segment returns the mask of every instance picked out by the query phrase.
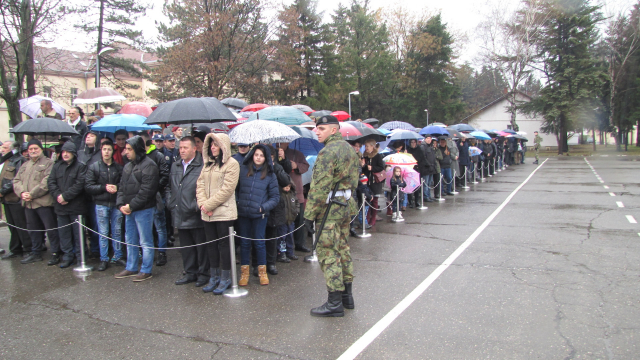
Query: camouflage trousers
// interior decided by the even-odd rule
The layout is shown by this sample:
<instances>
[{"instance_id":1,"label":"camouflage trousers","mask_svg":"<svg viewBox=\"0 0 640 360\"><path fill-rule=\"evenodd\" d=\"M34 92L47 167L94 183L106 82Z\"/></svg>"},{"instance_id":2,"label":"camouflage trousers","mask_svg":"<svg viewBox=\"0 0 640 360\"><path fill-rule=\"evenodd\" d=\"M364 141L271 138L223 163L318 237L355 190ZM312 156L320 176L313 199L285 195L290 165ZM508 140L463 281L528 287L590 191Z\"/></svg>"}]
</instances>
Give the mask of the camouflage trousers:
<instances>
[{"instance_id":1,"label":"camouflage trousers","mask_svg":"<svg viewBox=\"0 0 640 360\"><path fill-rule=\"evenodd\" d=\"M344 283L353 281L353 264L348 243L349 229L349 218L339 222L328 220L325 224L321 236L318 240L316 251L318 259L326 281L327 288L329 292L341 291L345 290Z\"/></svg>"},{"instance_id":2,"label":"camouflage trousers","mask_svg":"<svg viewBox=\"0 0 640 360\"><path fill-rule=\"evenodd\" d=\"M535 161L538 162L539 160L539 148L537 145L535 148Z\"/></svg>"}]
</instances>

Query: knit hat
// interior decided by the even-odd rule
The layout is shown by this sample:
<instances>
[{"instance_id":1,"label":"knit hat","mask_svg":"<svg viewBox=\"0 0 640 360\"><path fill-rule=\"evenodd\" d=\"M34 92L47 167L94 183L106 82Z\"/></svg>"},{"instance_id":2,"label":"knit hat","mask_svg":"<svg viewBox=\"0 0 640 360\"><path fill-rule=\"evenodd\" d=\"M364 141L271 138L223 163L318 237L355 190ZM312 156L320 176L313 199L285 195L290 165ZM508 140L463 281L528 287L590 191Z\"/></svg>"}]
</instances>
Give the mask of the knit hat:
<instances>
[{"instance_id":1,"label":"knit hat","mask_svg":"<svg viewBox=\"0 0 640 360\"><path fill-rule=\"evenodd\" d=\"M32 138L28 143L28 147L30 147L32 145L36 145L42 149L40 150L44 150L42 145L41 141L35 138Z\"/></svg>"},{"instance_id":2,"label":"knit hat","mask_svg":"<svg viewBox=\"0 0 640 360\"><path fill-rule=\"evenodd\" d=\"M365 174L361 174L359 180L361 183L366 184L368 182L368 178Z\"/></svg>"}]
</instances>

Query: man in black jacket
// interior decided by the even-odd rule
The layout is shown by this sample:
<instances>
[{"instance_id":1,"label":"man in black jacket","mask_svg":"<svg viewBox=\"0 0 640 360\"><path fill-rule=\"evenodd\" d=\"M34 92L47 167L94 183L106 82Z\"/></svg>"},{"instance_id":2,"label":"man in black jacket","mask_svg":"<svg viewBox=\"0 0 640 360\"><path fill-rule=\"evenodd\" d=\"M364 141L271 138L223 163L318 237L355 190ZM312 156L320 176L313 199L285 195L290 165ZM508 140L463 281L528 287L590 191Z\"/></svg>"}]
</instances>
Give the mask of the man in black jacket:
<instances>
[{"instance_id":1,"label":"man in black jacket","mask_svg":"<svg viewBox=\"0 0 640 360\"><path fill-rule=\"evenodd\" d=\"M122 244L117 241L122 241L122 236L121 232L122 228L123 214L116 208L117 192L117 188L121 178L123 167L115 162L113 158L114 150L114 143L108 138L101 146L102 160L94 163L88 167L86 176L85 189L92 199L95 204L95 215L98 226L98 231L101 235L99 239L100 245L100 264L97 271L103 271L108 268L109 260L109 241L106 237L110 237L116 241L113 241L113 256L111 263L122 266L126 266L126 262L123 258Z\"/></svg>"},{"instance_id":2,"label":"man in black jacket","mask_svg":"<svg viewBox=\"0 0 640 360\"><path fill-rule=\"evenodd\" d=\"M84 142L85 143L78 148L78 161L84 163L88 168L94 163L100 161L102 157L100 150L100 133L92 130L85 134ZM98 228L95 216L95 205L91 199L87 198L86 204L87 222L88 226L95 231ZM93 232L88 232L90 243L90 259L98 259L100 250L99 241L99 236Z\"/></svg>"},{"instance_id":3,"label":"man in black jacket","mask_svg":"<svg viewBox=\"0 0 640 360\"><path fill-rule=\"evenodd\" d=\"M2 144L2 152L0 176L0 201L4 206L4 213L8 224L13 225L19 228L26 229L27 225L25 211L21 204L20 198L14 193L13 186L13 179L19 170L23 162L27 161L20 153L20 144L7 141ZM31 241L28 232L9 226L9 230L11 234L8 253L2 256L3 260L20 257L31 252Z\"/></svg>"},{"instance_id":4,"label":"man in black jacket","mask_svg":"<svg viewBox=\"0 0 640 360\"><path fill-rule=\"evenodd\" d=\"M174 162L171 168L170 185L170 192L168 206L172 214L174 225L178 230L179 237L181 246L193 246L181 250L185 275L174 283L180 285L195 282L197 287L205 285L209 280L210 276L208 256L206 247L193 245L205 242L204 226L196 199L196 187L203 165L202 155L196 151L195 140L191 137L184 137L180 143L181 160Z\"/></svg>"},{"instance_id":5,"label":"man in black jacket","mask_svg":"<svg viewBox=\"0 0 640 360\"><path fill-rule=\"evenodd\" d=\"M147 157L146 152L145 141L139 136L135 136L127 140L125 151L126 155L130 162L125 165L120 183L118 187L116 206L125 216L125 236L127 245L127 264L126 269L114 275L117 279L134 277L133 281L138 282L144 281L152 277L152 272L154 253L152 228L159 183L159 176L158 167L155 162ZM142 246L142 265L138 273L139 250L138 246Z\"/></svg>"},{"instance_id":6,"label":"man in black jacket","mask_svg":"<svg viewBox=\"0 0 640 360\"><path fill-rule=\"evenodd\" d=\"M410 140L409 145L407 152L413 156L417 160L417 165L414 166L414 170L420 174L421 179L425 178L428 173L428 169L426 157L422 149L418 145L418 140ZM417 198L421 195L417 192L415 193L409 194L409 206L414 207L418 205ZM428 199L429 192L425 190L425 200Z\"/></svg>"},{"instance_id":7,"label":"man in black jacket","mask_svg":"<svg viewBox=\"0 0 640 360\"><path fill-rule=\"evenodd\" d=\"M145 132L141 136L145 141L147 156L150 159L154 161L158 168L159 174L159 184L157 198L156 197L157 205L153 221L158 237L158 248L167 248L168 243L166 218L165 211L166 197L169 181L169 167L166 162L164 154L157 149L149 136ZM159 250L156 265L161 266L165 265L167 262L166 250Z\"/></svg>"},{"instance_id":8,"label":"man in black jacket","mask_svg":"<svg viewBox=\"0 0 640 360\"><path fill-rule=\"evenodd\" d=\"M76 256L80 257L80 249L79 226L76 222L73 226L66 226L77 221L79 215L83 215L86 210L84 188L86 173L86 166L77 159L76 145L72 141L68 141L63 146L61 150L61 160L54 164L47 182L50 193L54 200L54 210L57 216L57 222L59 227L58 232L60 239L60 246L63 253L64 253L60 267L65 268L73 264ZM74 243L75 245L75 251L76 255L74 255Z\"/></svg>"},{"instance_id":9,"label":"man in black jacket","mask_svg":"<svg viewBox=\"0 0 640 360\"><path fill-rule=\"evenodd\" d=\"M429 202L433 202L430 187L433 182L434 184L434 175L438 173L437 168L436 162L438 161L435 150L432 144L432 139L431 135L426 135L424 142L420 147L425 157L425 161L424 176L422 172L421 175L424 182L423 188L424 194L424 201Z\"/></svg>"},{"instance_id":10,"label":"man in black jacket","mask_svg":"<svg viewBox=\"0 0 640 360\"><path fill-rule=\"evenodd\" d=\"M165 157L165 160L167 163L170 170L173 164L173 163L181 161L179 150L176 146L176 140L175 136L171 133L164 135L164 139L162 151ZM168 237L168 246L172 247L175 240L174 237L174 230L173 223L170 210L166 211L165 212Z\"/></svg>"}]
</instances>

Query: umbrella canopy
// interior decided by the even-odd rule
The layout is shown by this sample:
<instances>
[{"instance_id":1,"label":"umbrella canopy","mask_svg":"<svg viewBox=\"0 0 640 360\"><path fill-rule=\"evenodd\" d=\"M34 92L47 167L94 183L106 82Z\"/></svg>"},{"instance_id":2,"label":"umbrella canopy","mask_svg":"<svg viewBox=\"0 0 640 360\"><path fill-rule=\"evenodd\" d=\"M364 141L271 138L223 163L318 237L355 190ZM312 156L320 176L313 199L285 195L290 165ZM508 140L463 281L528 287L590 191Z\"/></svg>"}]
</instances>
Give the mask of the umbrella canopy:
<instances>
[{"instance_id":1,"label":"umbrella canopy","mask_svg":"<svg viewBox=\"0 0 640 360\"><path fill-rule=\"evenodd\" d=\"M121 114L136 114L145 117L145 119L153 112L152 108L148 105L142 102L129 102L123 106L119 112Z\"/></svg>"},{"instance_id":2,"label":"umbrella canopy","mask_svg":"<svg viewBox=\"0 0 640 360\"><path fill-rule=\"evenodd\" d=\"M246 122L247 119L245 118L239 118L237 121L233 122L232 121L228 121L222 122L223 124L227 125L228 128L231 129L245 122Z\"/></svg>"},{"instance_id":3,"label":"umbrella canopy","mask_svg":"<svg viewBox=\"0 0 640 360\"><path fill-rule=\"evenodd\" d=\"M387 136L391 133L391 131L386 129L378 128L377 130L384 135Z\"/></svg>"},{"instance_id":4,"label":"umbrella canopy","mask_svg":"<svg viewBox=\"0 0 640 360\"><path fill-rule=\"evenodd\" d=\"M477 139L482 140L491 140L491 137L485 133L481 131L474 131L469 134Z\"/></svg>"},{"instance_id":5,"label":"umbrella canopy","mask_svg":"<svg viewBox=\"0 0 640 360\"><path fill-rule=\"evenodd\" d=\"M350 124L343 122L344 123L340 123L340 132L344 140L350 141L354 141L359 139L363 134L354 126Z\"/></svg>"},{"instance_id":6,"label":"umbrella canopy","mask_svg":"<svg viewBox=\"0 0 640 360\"><path fill-rule=\"evenodd\" d=\"M513 136L517 139L523 140L524 142L528 142L528 139L527 138L523 136L518 134L518 135Z\"/></svg>"},{"instance_id":7,"label":"umbrella canopy","mask_svg":"<svg viewBox=\"0 0 640 360\"><path fill-rule=\"evenodd\" d=\"M469 147L469 155L472 156L476 156L481 154L482 152L483 151L474 146L470 146L472 147Z\"/></svg>"},{"instance_id":8,"label":"umbrella canopy","mask_svg":"<svg viewBox=\"0 0 640 360\"><path fill-rule=\"evenodd\" d=\"M346 121L345 124L351 125L359 131L362 135L358 140L362 143L368 139L372 139L377 142L386 141L386 135L375 129L374 129L368 124L363 123L355 121Z\"/></svg>"},{"instance_id":9,"label":"umbrella canopy","mask_svg":"<svg viewBox=\"0 0 640 360\"><path fill-rule=\"evenodd\" d=\"M201 123L193 124L193 128L197 129L197 131L203 131L207 133L211 132L220 133L227 133L231 130L230 129L228 125L222 122L219 122L215 123Z\"/></svg>"},{"instance_id":10,"label":"umbrella canopy","mask_svg":"<svg viewBox=\"0 0 640 360\"><path fill-rule=\"evenodd\" d=\"M397 130L391 134L387 140L391 142L399 140L411 140L413 139L421 141L423 140L423 137L418 134L414 131L406 130Z\"/></svg>"},{"instance_id":11,"label":"umbrella canopy","mask_svg":"<svg viewBox=\"0 0 640 360\"><path fill-rule=\"evenodd\" d=\"M446 128L446 129L451 136L455 138L462 138L464 137L462 133L461 133L455 129L451 128Z\"/></svg>"},{"instance_id":12,"label":"umbrella canopy","mask_svg":"<svg viewBox=\"0 0 640 360\"><path fill-rule=\"evenodd\" d=\"M528 135L527 134L527 133L523 131L519 131L518 130L517 135L524 136Z\"/></svg>"},{"instance_id":13,"label":"umbrella canopy","mask_svg":"<svg viewBox=\"0 0 640 360\"><path fill-rule=\"evenodd\" d=\"M399 129L406 130L415 131L415 127L409 123L405 122L397 121L393 121L382 124L379 128L388 130L392 130Z\"/></svg>"},{"instance_id":14,"label":"umbrella canopy","mask_svg":"<svg viewBox=\"0 0 640 360\"><path fill-rule=\"evenodd\" d=\"M506 130L502 130L502 132L512 134L514 135L518 133L517 132L513 130L509 129L504 129Z\"/></svg>"},{"instance_id":15,"label":"umbrella canopy","mask_svg":"<svg viewBox=\"0 0 640 360\"><path fill-rule=\"evenodd\" d=\"M311 183L312 179L313 168L315 164L316 158L317 160L317 155L310 155L305 157L309 166L308 171L307 171L301 175L303 185L305 185Z\"/></svg>"},{"instance_id":16,"label":"umbrella canopy","mask_svg":"<svg viewBox=\"0 0 640 360\"><path fill-rule=\"evenodd\" d=\"M20 111L32 118L37 118L41 111L40 104L42 100L47 100L51 101L53 109L63 118L65 118L65 108L51 99L49 98L37 95L35 95L28 98L19 100Z\"/></svg>"},{"instance_id":17,"label":"umbrella canopy","mask_svg":"<svg viewBox=\"0 0 640 360\"><path fill-rule=\"evenodd\" d=\"M106 103L127 100L124 96L112 89L107 87L99 87L97 88L90 89L81 93L73 100L73 104L85 104Z\"/></svg>"},{"instance_id":18,"label":"umbrella canopy","mask_svg":"<svg viewBox=\"0 0 640 360\"><path fill-rule=\"evenodd\" d=\"M338 121L344 121L349 119L350 117L350 116L347 112L343 111L335 111L330 114L338 119Z\"/></svg>"},{"instance_id":19,"label":"umbrella canopy","mask_svg":"<svg viewBox=\"0 0 640 360\"><path fill-rule=\"evenodd\" d=\"M398 153L392 154L387 156L383 158L385 164L393 166L412 166L417 165L417 160L411 154L407 153Z\"/></svg>"},{"instance_id":20,"label":"umbrella canopy","mask_svg":"<svg viewBox=\"0 0 640 360\"><path fill-rule=\"evenodd\" d=\"M402 177L405 182L407 186L404 188L400 188L400 191L407 193L411 193L420 186L421 182L420 176L418 172L413 169L413 165L409 166L401 166ZM390 181L393 176L394 169L393 167L386 171L386 179L385 181L388 187L391 187ZM393 193L392 196L396 196Z\"/></svg>"},{"instance_id":21,"label":"umbrella canopy","mask_svg":"<svg viewBox=\"0 0 640 360\"><path fill-rule=\"evenodd\" d=\"M226 107L217 99L208 97L204 98L196 98L190 97L159 104L155 112L154 110L144 123L149 124L189 124L207 122L236 121L236 118L230 110Z\"/></svg>"},{"instance_id":22,"label":"umbrella canopy","mask_svg":"<svg viewBox=\"0 0 640 360\"><path fill-rule=\"evenodd\" d=\"M243 112L248 111L255 112L269 107L269 105L260 103L255 103L257 104L251 104L244 107L241 111Z\"/></svg>"},{"instance_id":23,"label":"umbrella canopy","mask_svg":"<svg viewBox=\"0 0 640 360\"><path fill-rule=\"evenodd\" d=\"M328 115L331 115L332 112L328 110L319 110L321 111L316 111L312 112L309 116L315 117L317 118Z\"/></svg>"},{"instance_id":24,"label":"umbrella canopy","mask_svg":"<svg viewBox=\"0 0 640 360\"><path fill-rule=\"evenodd\" d=\"M236 98L226 98L220 101L223 105L234 108L238 109L242 109L248 106L249 104L243 100Z\"/></svg>"},{"instance_id":25,"label":"umbrella canopy","mask_svg":"<svg viewBox=\"0 0 640 360\"><path fill-rule=\"evenodd\" d=\"M306 122L299 125L301 126L310 129L311 129L315 128L316 124L314 121L308 121L310 122Z\"/></svg>"},{"instance_id":26,"label":"umbrella canopy","mask_svg":"<svg viewBox=\"0 0 640 360\"><path fill-rule=\"evenodd\" d=\"M244 143L248 144L255 143L276 143L285 142L290 143L301 137L298 133L289 127L278 122L265 120L254 120L240 125L231 130L229 134L232 143Z\"/></svg>"},{"instance_id":27,"label":"umbrella canopy","mask_svg":"<svg viewBox=\"0 0 640 360\"><path fill-rule=\"evenodd\" d=\"M436 136L445 135L450 135L448 131L445 128L437 126L431 125L425 127L420 130L419 134L422 135L438 135Z\"/></svg>"},{"instance_id":28,"label":"umbrella canopy","mask_svg":"<svg viewBox=\"0 0 640 360\"><path fill-rule=\"evenodd\" d=\"M124 129L128 131L151 130L162 130L160 126L145 124L146 117L135 114L112 114L105 117L92 125L91 129L96 131L112 133L120 129Z\"/></svg>"},{"instance_id":29,"label":"umbrella canopy","mask_svg":"<svg viewBox=\"0 0 640 360\"><path fill-rule=\"evenodd\" d=\"M24 121L19 124L9 131L15 134L37 135L41 134L46 135L79 135L78 132L65 121L52 118L37 118L25 121Z\"/></svg>"},{"instance_id":30,"label":"umbrella canopy","mask_svg":"<svg viewBox=\"0 0 640 360\"><path fill-rule=\"evenodd\" d=\"M439 122L435 122L430 125L434 126L443 127L443 128L447 127L447 125L443 123Z\"/></svg>"},{"instance_id":31,"label":"umbrella canopy","mask_svg":"<svg viewBox=\"0 0 640 360\"><path fill-rule=\"evenodd\" d=\"M461 123L462 124L456 124L451 126L451 128L453 128L461 132L471 132L477 130L471 126L470 125Z\"/></svg>"},{"instance_id":32,"label":"umbrella canopy","mask_svg":"<svg viewBox=\"0 0 640 360\"><path fill-rule=\"evenodd\" d=\"M271 106L253 113L249 116L247 121L250 122L258 119L275 121L287 125L299 125L312 120L306 114L295 108L287 106Z\"/></svg>"},{"instance_id":33,"label":"umbrella canopy","mask_svg":"<svg viewBox=\"0 0 640 360\"><path fill-rule=\"evenodd\" d=\"M379 124L379 120L374 118L371 118L364 120L363 123L370 124L375 127Z\"/></svg>"},{"instance_id":34,"label":"umbrella canopy","mask_svg":"<svg viewBox=\"0 0 640 360\"><path fill-rule=\"evenodd\" d=\"M312 113L314 110L310 107L306 105L300 104L295 104L297 105L292 105L291 107L299 110L305 113Z\"/></svg>"},{"instance_id":35,"label":"umbrella canopy","mask_svg":"<svg viewBox=\"0 0 640 360\"><path fill-rule=\"evenodd\" d=\"M324 148L324 144L320 143L317 139L317 136L314 132L303 127L295 126L291 128L302 136L301 137L288 144L290 148L300 151L303 155L308 156L317 155L322 148Z\"/></svg>"}]
</instances>

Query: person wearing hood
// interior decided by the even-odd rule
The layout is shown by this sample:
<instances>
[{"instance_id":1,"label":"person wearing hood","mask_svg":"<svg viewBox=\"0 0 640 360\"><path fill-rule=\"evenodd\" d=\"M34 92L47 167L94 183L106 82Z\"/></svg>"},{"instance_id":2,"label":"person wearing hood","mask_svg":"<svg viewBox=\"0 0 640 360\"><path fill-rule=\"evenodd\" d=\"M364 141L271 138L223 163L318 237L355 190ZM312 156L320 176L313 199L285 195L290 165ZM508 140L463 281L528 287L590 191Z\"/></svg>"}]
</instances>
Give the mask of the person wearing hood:
<instances>
[{"instance_id":1,"label":"person wearing hood","mask_svg":"<svg viewBox=\"0 0 640 360\"><path fill-rule=\"evenodd\" d=\"M231 155L230 140L227 134L210 133L206 136L203 146L204 153L203 158L204 165L197 181L196 194L197 204L204 226L206 241L219 240L208 244L206 250L207 251L210 276L209 284L203 288L203 292L211 292L215 295L221 295L231 284L231 267L236 265L231 263L229 240L229 229L238 217L236 198L236 189L239 181L240 165ZM192 138L193 149L195 153L195 142Z\"/></svg>"},{"instance_id":2,"label":"person wearing hood","mask_svg":"<svg viewBox=\"0 0 640 360\"><path fill-rule=\"evenodd\" d=\"M239 235L243 237L241 241L241 276L238 285L243 286L248 286L251 248L253 244L256 248L258 271L261 285L268 285L269 281L266 271L266 255L265 242L261 240L247 240L251 239L264 239L269 212L279 203L279 192L277 179L273 167L270 151L265 145L257 144L246 156L240 168L240 174L236 194L238 211Z\"/></svg>"},{"instance_id":3,"label":"person wearing hood","mask_svg":"<svg viewBox=\"0 0 640 360\"><path fill-rule=\"evenodd\" d=\"M94 163L101 161L102 157L100 149L100 135L98 131L91 130L85 134L84 141L84 145L76 149L80 149L77 156L78 161L85 164L88 169ZM95 216L95 204L89 196L86 202L87 225L94 230L98 229L97 220ZM89 259L98 259L100 255L99 235L92 231L89 232L90 248L90 254Z\"/></svg>"},{"instance_id":4,"label":"person wearing hood","mask_svg":"<svg viewBox=\"0 0 640 360\"><path fill-rule=\"evenodd\" d=\"M1 257L3 260L20 257L31 252L31 240L27 231L21 229L27 229L27 223L24 209L20 203L20 198L14 193L13 179L18 172L22 164L26 161L20 153L20 143L7 141L3 143L1 148L3 156L0 160L0 201L4 206L4 212L7 223L14 226L9 226L9 230L11 234L9 245L9 252Z\"/></svg>"},{"instance_id":5,"label":"person wearing hood","mask_svg":"<svg viewBox=\"0 0 640 360\"><path fill-rule=\"evenodd\" d=\"M48 181L48 186L50 193L54 200L54 209L57 216L58 230L61 250L64 254L60 266L62 269L68 267L74 263L76 256L80 258L80 242L79 233L80 229L77 220L79 215L85 214L86 208L85 204L84 187L86 175L86 165L79 161L78 162L76 145L72 141L68 141L63 146L61 150L61 161L56 162L53 166Z\"/></svg>"},{"instance_id":6,"label":"person wearing hood","mask_svg":"<svg viewBox=\"0 0 640 360\"><path fill-rule=\"evenodd\" d=\"M133 281L138 282L144 281L152 277L152 271L154 256L152 227L156 204L156 198L159 186L159 176L158 167L155 162L147 157L145 142L139 135L127 140L125 154L130 161L123 169L122 177L118 188L116 206L125 216L125 237L127 245L127 265L125 269L114 276L118 279L134 277ZM138 274L139 250L138 246L142 246L142 265Z\"/></svg>"},{"instance_id":7,"label":"person wearing hood","mask_svg":"<svg viewBox=\"0 0 640 360\"><path fill-rule=\"evenodd\" d=\"M155 226L158 238L158 247L163 249L158 251L158 258L156 262L156 266L164 266L167 262L166 248L168 244L167 225L165 212L166 198L166 193L168 188L170 172L169 171L169 167L165 159L164 154L157 150L151 139L146 132L141 135L145 142L147 157L155 162L158 168L159 174L159 183L158 192L156 200L156 210L153 221Z\"/></svg>"},{"instance_id":8,"label":"person wearing hood","mask_svg":"<svg viewBox=\"0 0 640 360\"><path fill-rule=\"evenodd\" d=\"M42 230L56 228L57 224L53 207L53 199L49 191L47 181L50 175L54 162L44 156L41 142L35 138L30 140L28 144L29 160L23 163L13 181L14 191L22 200L22 205L24 206L27 223L27 229L36 231L29 231L32 245L32 253L26 258L21 261L22 265L44 260L41 254L44 250L44 234ZM60 242L58 232L50 229L47 234L51 247L52 255L49 265L55 265L59 263Z\"/></svg>"},{"instance_id":9,"label":"person wearing hood","mask_svg":"<svg viewBox=\"0 0 640 360\"><path fill-rule=\"evenodd\" d=\"M101 144L101 148L102 160L91 165L87 170L85 185L85 190L92 198L95 207L94 211L98 226L100 249L100 264L97 271L103 271L108 268L109 260L109 236L117 241L113 242L113 257L110 263L122 266L126 265L123 256L122 246L118 241L122 240L122 228L123 214L116 208L117 192L117 188L121 178L123 167L114 161L114 144L110 139Z\"/></svg>"}]
</instances>

